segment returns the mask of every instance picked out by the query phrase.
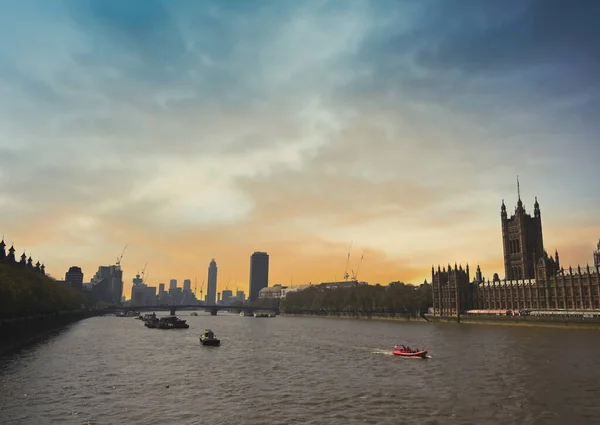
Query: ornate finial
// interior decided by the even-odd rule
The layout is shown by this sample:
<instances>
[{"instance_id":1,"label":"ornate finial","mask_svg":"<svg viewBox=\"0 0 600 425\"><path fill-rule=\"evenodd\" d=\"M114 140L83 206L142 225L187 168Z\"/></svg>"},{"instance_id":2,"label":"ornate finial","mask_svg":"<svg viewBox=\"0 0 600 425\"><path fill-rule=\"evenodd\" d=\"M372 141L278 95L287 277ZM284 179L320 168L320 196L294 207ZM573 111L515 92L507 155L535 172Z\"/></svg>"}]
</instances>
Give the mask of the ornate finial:
<instances>
[{"instance_id":1,"label":"ornate finial","mask_svg":"<svg viewBox=\"0 0 600 425\"><path fill-rule=\"evenodd\" d=\"M518 196L518 200L522 199L520 197L520 186L519 177L517 174L517 184Z\"/></svg>"}]
</instances>

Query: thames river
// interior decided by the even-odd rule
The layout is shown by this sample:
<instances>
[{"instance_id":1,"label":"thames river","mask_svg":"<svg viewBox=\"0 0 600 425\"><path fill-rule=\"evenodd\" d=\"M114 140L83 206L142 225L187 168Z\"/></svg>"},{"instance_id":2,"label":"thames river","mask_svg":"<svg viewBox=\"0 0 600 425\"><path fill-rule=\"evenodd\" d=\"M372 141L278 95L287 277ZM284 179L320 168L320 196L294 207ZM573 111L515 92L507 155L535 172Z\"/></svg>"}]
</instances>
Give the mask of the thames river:
<instances>
[{"instance_id":1,"label":"thames river","mask_svg":"<svg viewBox=\"0 0 600 425\"><path fill-rule=\"evenodd\" d=\"M186 330L147 329L141 321L132 318L98 317L79 322L18 353L0 358L0 424L13 424L237 424L268 425L285 424L471 424L475 425L528 424L600 424L600 332L524 327L385 322L288 317L254 318L225 313L212 317L201 312L197 317L178 312L191 326ZM397 358L390 354L395 342L428 349L432 358L426 360ZM221 348L199 346L198 334L205 328L211 328L222 340Z\"/></svg>"}]
</instances>

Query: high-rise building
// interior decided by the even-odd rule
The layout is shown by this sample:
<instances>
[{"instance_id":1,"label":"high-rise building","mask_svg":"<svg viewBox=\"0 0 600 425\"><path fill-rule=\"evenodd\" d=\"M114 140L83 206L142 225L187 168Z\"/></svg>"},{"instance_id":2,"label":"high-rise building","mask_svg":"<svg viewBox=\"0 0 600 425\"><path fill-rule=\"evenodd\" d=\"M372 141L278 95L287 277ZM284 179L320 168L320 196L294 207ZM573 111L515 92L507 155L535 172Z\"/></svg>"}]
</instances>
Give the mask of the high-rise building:
<instances>
[{"instance_id":1,"label":"high-rise building","mask_svg":"<svg viewBox=\"0 0 600 425\"><path fill-rule=\"evenodd\" d=\"M191 280L189 279L185 279L183 282L183 291L186 292L191 292Z\"/></svg>"},{"instance_id":2,"label":"high-rise building","mask_svg":"<svg viewBox=\"0 0 600 425\"><path fill-rule=\"evenodd\" d=\"M237 296L235 296L238 301L244 302L245 300L245 295L244 291L238 290L237 289L236 295Z\"/></svg>"},{"instance_id":3,"label":"high-rise building","mask_svg":"<svg viewBox=\"0 0 600 425\"><path fill-rule=\"evenodd\" d=\"M212 259L209 265L208 270L208 281L207 294L205 300L206 304L211 305L216 305L217 280L217 276L218 270L217 265L215 259Z\"/></svg>"},{"instance_id":4,"label":"high-rise building","mask_svg":"<svg viewBox=\"0 0 600 425\"><path fill-rule=\"evenodd\" d=\"M171 279L170 282L169 291L175 290L177 287L177 279Z\"/></svg>"},{"instance_id":5,"label":"high-rise building","mask_svg":"<svg viewBox=\"0 0 600 425\"><path fill-rule=\"evenodd\" d=\"M140 276L138 273L133 280L131 295L131 306L154 306L157 302L156 287L148 287Z\"/></svg>"},{"instance_id":6,"label":"high-rise building","mask_svg":"<svg viewBox=\"0 0 600 425\"><path fill-rule=\"evenodd\" d=\"M122 291L123 293L122 269L117 265L112 265L110 266L100 266L97 272L91 281L92 287L92 293L97 301L103 301L107 303L120 304L123 298Z\"/></svg>"},{"instance_id":7,"label":"high-rise building","mask_svg":"<svg viewBox=\"0 0 600 425\"><path fill-rule=\"evenodd\" d=\"M165 285L164 283L160 283L159 286L159 296L162 296L165 292Z\"/></svg>"},{"instance_id":8,"label":"high-rise building","mask_svg":"<svg viewBox=\"0 0 600 425\"><path fill-rule=\"evenodd\" d=\"M233 291L231 290L226 289L222 291L221 296L222 303L225 305L229 305L231 303L233 296Z\"/></svg>"},{"instance_id":9,"label":"high-rise building","mask_svg":"<svg viewBox=\"0 0 600 425\"><path fill-rule=\"evenodd\" d=\"M250 262L250 272L249 295L250 301L255 301L258 299L260 290L268 286L269 257L266 252L255 252L251 255Z\"/></svg>"},{"instance_id":10,"label":"high-rise building","mask_svg":"<svg viewBox=\"0 0 600 425\"><path fill-rule=\"evenodd\" d=\"M65 283L73 288L81 291L83 287L83 280L84 276L81 268L76 266L71 266L65 275Z\"/></svg>"}]
</instances>

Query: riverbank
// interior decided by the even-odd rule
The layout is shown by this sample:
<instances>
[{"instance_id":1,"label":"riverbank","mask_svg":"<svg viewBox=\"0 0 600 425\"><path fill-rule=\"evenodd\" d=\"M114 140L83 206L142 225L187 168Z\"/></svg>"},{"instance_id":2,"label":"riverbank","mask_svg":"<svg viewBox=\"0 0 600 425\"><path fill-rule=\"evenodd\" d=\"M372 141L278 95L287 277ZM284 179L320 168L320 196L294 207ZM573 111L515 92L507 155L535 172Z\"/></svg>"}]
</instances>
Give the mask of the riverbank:
<instances>
[{"instance_id":1,"label":"riverbank","mask_svg":"<svg viewBox=\"0 0 600 425\"><path fill-rule=\"evenodd\" d=\"M343 319L366 320L386 321L407 322L418 322L422 323L428 321L427 319L423 317L410 315L376 314L377 313L369 314L343 313L319 314L302 313L294 314L287 314L281 313L281 316L290 317L303 317L320 318Z\"/></svg>"},{"instance_id":2,"label":"riverbank","mask_svg":"<svg viewBox=\"0 0 600 425\"><path fill-rule=\"evenodd\" d=\"M547 317L519 316L460 316L460 324L473 325L527 326L532 327L544 327L574 329L589 329L600 330L600 319L570 319ZM459 324L456 317L440 317L427 314L423 316L380 314L354 314L350 313L342 314L312 314L308 313L288 314L280 314L286 317L300 317L319 318L342 319L367 320L406 322L454 324Z\"/></svg>"},{"instance_id":3,"label":"riverbank","mask_svg":"<svg viewBox=\"0 0 600 425\"><path fill-rule=\"evenodd\" d=\"M577 319L575 318L565 319L561 317L546 317L524 316L460 316L460 321L455 317L442 317L430 315L425 315L426 319L433 323L485 325L516 326L545 327L571 329L589 329L600 330L600 319Z\"/></svg>"},{"instance_id":4,"label":"riverbank","mask_svg":"<svg viewBox=\"0 0 600 425\"><path fill-rule=\"evenodd\" d=\"M26 345L33 343L43 338L50 333L60 329L68 325L87 318L99 315L101 312L91 309L80 310L61 312L50 314L8 319L0 319L0 355L19 349Z\"/></svg>"}]
</instances>

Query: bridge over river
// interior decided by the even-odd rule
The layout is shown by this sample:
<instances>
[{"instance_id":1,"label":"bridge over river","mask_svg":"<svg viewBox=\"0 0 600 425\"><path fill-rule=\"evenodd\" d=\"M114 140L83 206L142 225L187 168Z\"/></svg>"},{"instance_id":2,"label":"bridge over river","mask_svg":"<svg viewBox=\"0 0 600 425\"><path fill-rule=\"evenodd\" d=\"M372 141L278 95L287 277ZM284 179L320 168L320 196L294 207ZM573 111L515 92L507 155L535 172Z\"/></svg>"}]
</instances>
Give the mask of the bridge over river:
<instances>
[{"instance_id":1,"label":"bridge over river","mask_svg":"<svg viewBox=\"0 0 600 425\"><path fill-rule=\"evenodd\" d=\"M114 308L114 311L121 311L125 312L130 311L146 311L169 310L171 315L175 315L177 310L198 310L209 311L211 315L217 315L217 311L228 311L237 313L246 312L252 314L259 311L279 314L279 308L271 307L241 306L211 305L169 305L161 304L163 305L149 306L119 306Z\"/></svg>"}]
</instances>

